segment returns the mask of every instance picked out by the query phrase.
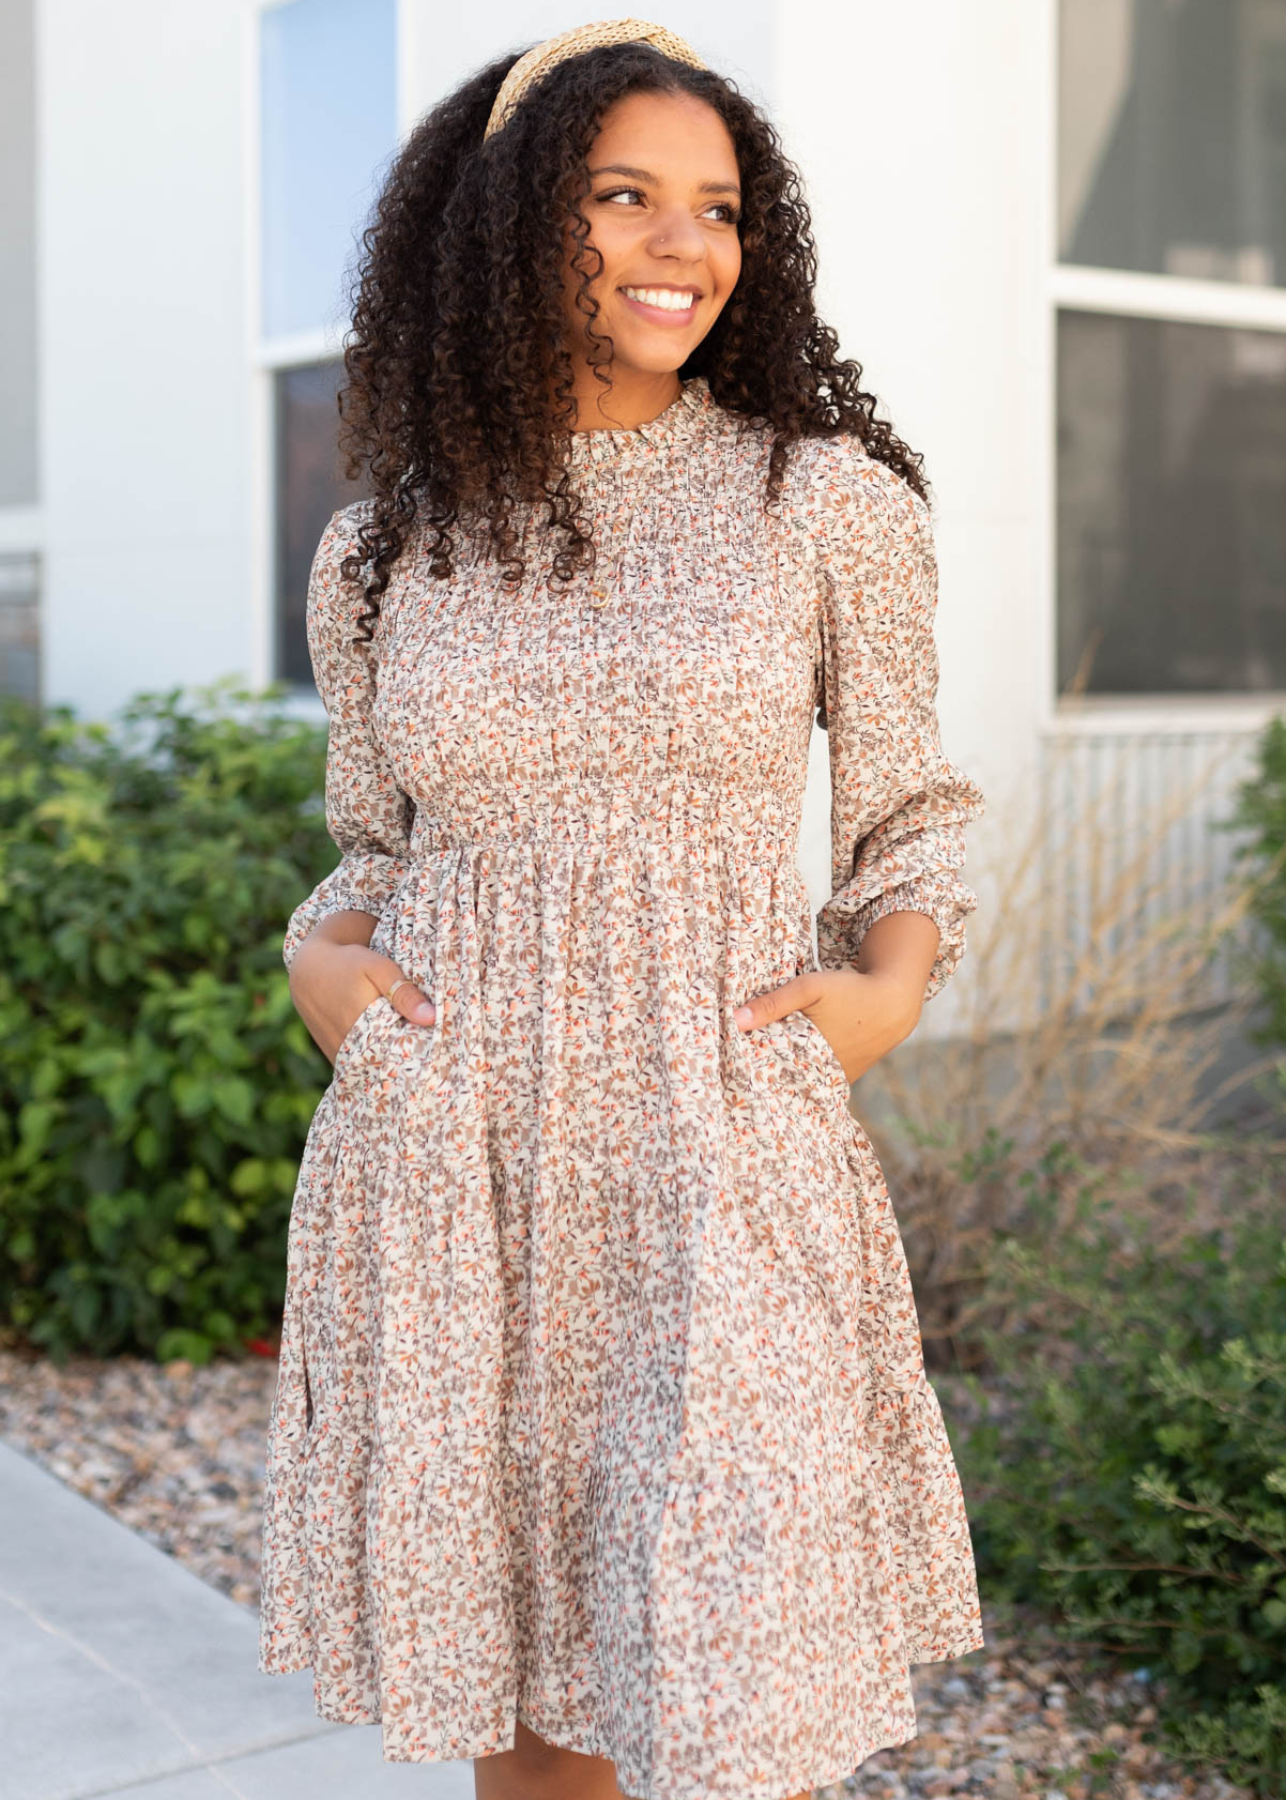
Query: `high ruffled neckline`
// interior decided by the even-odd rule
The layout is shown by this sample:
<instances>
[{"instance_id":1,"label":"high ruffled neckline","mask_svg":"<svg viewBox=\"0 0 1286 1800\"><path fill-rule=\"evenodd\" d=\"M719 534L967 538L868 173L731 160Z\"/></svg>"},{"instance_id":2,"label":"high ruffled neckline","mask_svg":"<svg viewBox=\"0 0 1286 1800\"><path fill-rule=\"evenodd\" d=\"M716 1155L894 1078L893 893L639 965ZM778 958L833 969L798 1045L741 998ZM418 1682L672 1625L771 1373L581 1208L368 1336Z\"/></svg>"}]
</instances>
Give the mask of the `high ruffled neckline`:
<instances>
[{"instance_id":1,"label":"high ruffled neckline","mask_svg":"<svg viewBox=\"0 0 1286 1800\"><path fill-rule=\"evenodd\" d=\"M635 427L579 431L571 433L571 459L573 463L615 461L657 447L682 441L698 435L709 409L715 405L704 376L693 376L682 383L677 397L654 419Z\"/></svg>"}]
</instances>

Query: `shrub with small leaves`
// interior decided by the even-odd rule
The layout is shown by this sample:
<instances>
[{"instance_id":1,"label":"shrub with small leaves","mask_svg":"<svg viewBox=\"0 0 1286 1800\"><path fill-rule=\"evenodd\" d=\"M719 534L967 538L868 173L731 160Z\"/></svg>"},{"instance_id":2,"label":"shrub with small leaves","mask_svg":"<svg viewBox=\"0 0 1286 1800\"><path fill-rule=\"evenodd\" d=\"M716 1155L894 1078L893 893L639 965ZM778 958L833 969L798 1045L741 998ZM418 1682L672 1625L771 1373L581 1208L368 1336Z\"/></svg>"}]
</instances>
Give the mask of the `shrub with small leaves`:
<instances>
[{"instance_id":1,"label":"shrub with small leaves","mask_svg":"<svg viewBox=\"0 0 1286 1800\"><path fill-rule=\"evenodd\" d=\"M1282 1795L1286 1780L1286 1228L1276 1190L1229 1227L1190 1234L1176 1252L1132 1245L1106 1216L1059 1242L1008 1242L996 1258L992 1284L1057 1322L1040 1332L987 1333L992 1372L987 1386L970 1376L982 1420L967 1433L959 1452L980 1571L995 1594L1053 1608L1072 1635L1091 1639L1161 1678L1162 1730L1177 1754L1268 1795Z\"/></svg>"},{"instance_id":2,"label":"shrub with small leaves","mask_svg":"<svg viewBox=\"0 0 1286 1800\"><path fill-rule=\"evenodd\" d=\"M195 692L139 696L114 729L9 703L0 715L0 1316L9 1334L63 1358L74 1349L102 1356L126 1351L201 1360L269 1330L280 1309L290 1202L304 1136L329 1071L292 1008L280 947L288 913L337 859L321 810L326 730L290 715L278 690L252 694L226 682Z\"/></svg>"},{"instance_id":3,"label":"shrub with small leaves","mask_svg":"<svg viewBox=\"0 0 1286 1800\"><path fill-rule=\"evenodd\" d=\"M1238 784L1235 808L1222 827L1248 834L1234 853L1252 886L1250 913L1259 928L1247 957L1247 973L1265 1003L1265 1019L1251 1034L1260 1043L1286 1046L1286 714L1272 717L1258 739L1254 775ZM1286 1061L1278 1065L1278 1079L1286 1088Z\"/></svg>"}]
</instances>

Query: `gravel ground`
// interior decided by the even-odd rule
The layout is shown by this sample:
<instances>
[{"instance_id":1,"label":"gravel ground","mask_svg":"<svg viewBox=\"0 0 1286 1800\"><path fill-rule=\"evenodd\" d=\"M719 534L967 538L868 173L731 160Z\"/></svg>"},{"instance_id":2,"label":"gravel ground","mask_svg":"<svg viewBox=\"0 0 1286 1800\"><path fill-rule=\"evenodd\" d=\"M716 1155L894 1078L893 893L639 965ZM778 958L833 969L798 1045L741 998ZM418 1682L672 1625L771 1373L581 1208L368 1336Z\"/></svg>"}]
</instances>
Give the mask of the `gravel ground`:
<instances>
[{"instance_id":1,"label":"gravel ground","mask_svg":"<svg viewBox=\"0 0 1286 1800\"><path fill-rule=\"evenodd\" d=\"M161 1366L141 1359L73 1359L64 1367L0 1350L0 1436L250 1610L258 1605L261 1502L267 1422L276 1374L275 1359ZM818 1792L820 1800L985 1794L993 1800L1172 1800L1250 1800L1248 1792L1216 1777L1185 1776L1151 1741L1157 1714L1147 1680L1109 1674L1084 1649L1062 1643L1040 1619L1016 1618L983 1608L987 1647L965 1658L914 1667L913 1676L919 1734L908 1746L878 1752L847 1782Z\"/></svg>"}]
</instances>

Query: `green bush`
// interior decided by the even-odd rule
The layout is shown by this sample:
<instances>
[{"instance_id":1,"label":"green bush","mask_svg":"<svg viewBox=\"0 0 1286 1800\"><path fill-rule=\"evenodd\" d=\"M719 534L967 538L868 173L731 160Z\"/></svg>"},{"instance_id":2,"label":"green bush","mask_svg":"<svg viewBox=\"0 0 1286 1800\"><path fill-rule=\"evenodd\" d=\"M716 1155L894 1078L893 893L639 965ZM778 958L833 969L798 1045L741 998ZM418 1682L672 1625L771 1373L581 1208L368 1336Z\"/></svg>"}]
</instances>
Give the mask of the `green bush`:
<instances>
[{"instance_id":1,"label":"green bush","mask_svg":"<svg viewBox=\"0 0 1286 1800\"><path fill-rule=\"evenodd\" d=\"M115 730L78 722L66 708L41 715L13 702L0 715L0 1315L8 1334L64 1359L74 1348L99 1356L127 1351L200 1360L269 1330L280 1311L290 1200L304 1136L328 1069L291 1007L280 945L290 911L337 859L322 818L325 728L289 717L276 690L254 696L225 682L196 692L139 696Z\"/></svg>"},{"instance_id":2,"label":"green bush","mask_svg":"<svg viewBox=\"0 0 1286 1800\"><path fill-rule=\"evenodd\" d=\"M1276 1197L1225 1229L1192 1232L1175 1253L1131 1246L1101 1211L1059 1241L1003 1245L991 1281L1054 1322L1042 1330L984 1334L993 1370L986 1384L968 1377L982 1420L965 1435L960 1457L981 1573L997 1596L1053 1609L1073 1637L1087 1638L1159 1678L1162 1735L1181 1757L1278 1796L1286 1783L1286 1224Z\"/></svg>"},{"instance_id":3,"label":"green bush","mask_svg":"<svg viewBox=\"0 0 1286 1800\"><path fill-rule=\"evenodd\" d=\"M1268 1010L1264 1023L1251 1034L1257 1042L1286 1045L1286 716L1276 715L1264 729L1257 746L1257 767L1253 776L1238 785L1235 809L1222 827L1249 833L1235 855L1254 883L1250 911L1261 930L1249 973ZM1283 1063L1281 1077L1286 1083L1286 1067Z\"/></svg>"}]
</instances>

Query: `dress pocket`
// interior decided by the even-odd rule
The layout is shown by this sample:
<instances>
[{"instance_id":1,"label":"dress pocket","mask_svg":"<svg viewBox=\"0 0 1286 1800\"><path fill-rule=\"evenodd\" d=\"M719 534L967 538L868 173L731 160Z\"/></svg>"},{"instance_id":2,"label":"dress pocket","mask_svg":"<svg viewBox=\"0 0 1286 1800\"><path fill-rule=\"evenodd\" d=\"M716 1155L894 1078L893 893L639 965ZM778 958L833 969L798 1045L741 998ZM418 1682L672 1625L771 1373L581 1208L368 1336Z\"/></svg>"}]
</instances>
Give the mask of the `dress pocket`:
<instances>
[{"instance_id":1,"label":"dress pocket","mask_svg":"<svg viewBox=\"0 0 1286 1800\"><path fill-rule=\"evenodd\" d=\"M851 1096L851 1087L839 1057L823 1032L807 1013L800 1009L786 1017L800 1022L801 1032L801 1042L812 1044L812 1051L828 1075L847 1106Z\"/></svg>"},{"instance_id":2,"label":"dress pocket","mask_svg":"<svg viewBox=\"0 0 1286 1800\"><path fill-rule=\"evenodd\" d=\"M336 1052L332 1069L332 1079L338 1079L368 1034L375 1017L379 1014L395 1013L398 1009L382 994L371 1001L358 1015L340 1043Z\"/></svg>"}]
</instances>

